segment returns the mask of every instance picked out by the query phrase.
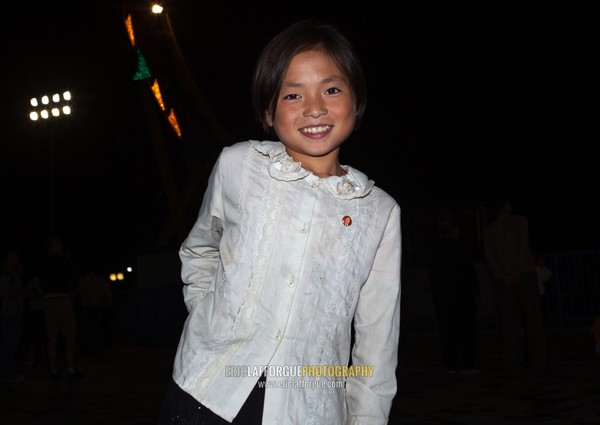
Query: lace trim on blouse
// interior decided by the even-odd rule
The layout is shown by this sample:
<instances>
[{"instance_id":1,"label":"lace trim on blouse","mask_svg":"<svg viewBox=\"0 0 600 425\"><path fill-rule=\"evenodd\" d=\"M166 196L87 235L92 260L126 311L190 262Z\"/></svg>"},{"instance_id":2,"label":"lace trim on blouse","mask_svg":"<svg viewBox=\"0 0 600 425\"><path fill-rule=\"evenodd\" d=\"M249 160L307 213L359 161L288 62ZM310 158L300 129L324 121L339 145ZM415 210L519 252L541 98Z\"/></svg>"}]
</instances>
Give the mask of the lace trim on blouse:
<instances>
[{"instance_id":1,"label":"lace trim on blouse","mask_svg":"<svg viewBox=\"0 0 600 425\"><path fill-rule=\"evenodd\" d=\"M270 158L270 162L269 173L272 178L282 181L293 181L306 178L319 179L327 191L337 198L342 199L351 199L363 197L370 193L374 185L374 181L370 180L365 174L349 166L342 167L347 173L343 176L332 176L320 179L311 172L303 168L301 163L294 161L287 153L281 142L267 141L258 141L252 140L251 143L255 150Z\"/></svg>"}]
</instances>

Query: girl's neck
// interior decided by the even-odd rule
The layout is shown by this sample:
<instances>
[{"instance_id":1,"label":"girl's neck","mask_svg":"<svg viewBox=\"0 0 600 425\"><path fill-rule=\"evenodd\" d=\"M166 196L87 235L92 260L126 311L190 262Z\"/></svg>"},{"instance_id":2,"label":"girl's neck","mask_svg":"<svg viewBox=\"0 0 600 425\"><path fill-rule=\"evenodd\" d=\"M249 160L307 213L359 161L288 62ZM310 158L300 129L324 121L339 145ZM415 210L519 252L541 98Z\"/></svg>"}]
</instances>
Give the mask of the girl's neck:
<instances>
[{"instance_id":1,"label":"girl's neck","mask_svg":"<svg viewBox=\"0 0 600 425\"><path fill-rule=\"evenodd\" d=\"M315 175L320 178L326 178L332 176L343 176L348 172L341 167L339 163L337 163L331 167L315 167L309 168L303 167L310 171Z\"/></svg>"},{"instance_id":2,"label":"girl's neck","mask_svg":"<svg viewBox=\"0 0 600 425\"><path fill-rule=\"evenodd\" d=\"M291 156L294 161L301 163L304 169L311 172L316 176L320 178L324 178L332 176L342 176L348 173L342 168L338 159L338 155L332 153L326 156L320 157L315 157L304 155L299 155L296 153L292 153ZM289 149L287 154L290 154Z\"/></svg>"}]
</instances>

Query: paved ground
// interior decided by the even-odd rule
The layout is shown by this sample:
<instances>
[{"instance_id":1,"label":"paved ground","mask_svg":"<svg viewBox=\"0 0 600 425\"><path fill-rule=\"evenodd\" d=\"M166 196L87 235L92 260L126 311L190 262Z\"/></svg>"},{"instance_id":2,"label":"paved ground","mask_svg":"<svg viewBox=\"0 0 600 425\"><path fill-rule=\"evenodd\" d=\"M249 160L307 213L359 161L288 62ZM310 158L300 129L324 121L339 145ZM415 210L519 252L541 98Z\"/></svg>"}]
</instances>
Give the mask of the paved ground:
<instances>
[{"instance_id":1,"label":"paved ground","mask_svg":"<svg viewBox=\"0 0 600 425\"><path fill-rule=\"evenodd\" d=\"M481 373L476 375L446 375L440 366L435 330L411 330L405 337L406 349L401 356L398 370L399 390L393 408L389 424L431 425L450 424L504 425L541 424L600 425L600 359L595 354L591 337L584 328L578 329L554 330L549 332L550 371L546 377L537 378L526 372L516 379L507 379L500 373L499 364L500 347L497 332L493 330L481 331L479 339L479 349ZM0 425L68 425L72 424L95 425L153 425L169 378L175 344L162 345L118 342L110 352L80 357L80 368L86 378L73 382L50 382L47 373L47 365L24 363L28 378L20 384L0 384Z\"/></svg>"},{"instance_id":2,"label":"paved ground","mask_svg":"<svg viewBox=\"0 0 600 425\"><path fill-rule=\"evenodd\" d=\"M600 425L600 359L595 355L592 337L588 334L587 329L570 329L549 332L549 371L544 377L537 377L527 370L515 378L509 379L501 372L499 339L496 332L486 332L479 336L479 348L481 373L476 375L450 375L443 373L437 360L437 342L432 333L415 333L408 354L403 355L399 369L399 389L393 408L391 424L429 425L453 424L494 425L545 424ZM424 353L430 351L436 354L432 356Z\"/></svg>"}]
</instances>

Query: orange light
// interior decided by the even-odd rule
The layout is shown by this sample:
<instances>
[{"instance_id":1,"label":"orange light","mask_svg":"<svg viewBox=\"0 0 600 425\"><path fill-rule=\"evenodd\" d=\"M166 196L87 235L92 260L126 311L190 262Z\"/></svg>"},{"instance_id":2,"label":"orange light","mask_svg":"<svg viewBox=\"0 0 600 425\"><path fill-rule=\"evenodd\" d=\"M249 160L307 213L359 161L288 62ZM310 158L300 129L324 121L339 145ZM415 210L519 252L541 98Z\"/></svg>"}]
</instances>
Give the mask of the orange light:
<instances>
[{"instance_id":1,"label":"orange light","mask_svg":"<svg viewBox=\"0 0 600 425\"><path fill-rule=\"evenodd\" d=\"M179 138L181 139L182 137L181 131L176 117L174 112L172 108L171 108L168 116L168 120Z\"/></svg>"},{"instance_id":2,"label":"orange light","mask_svg":"<svg viewBox=\"0 0 600 425\"><path fill-rule=\"evenodd\" d=\"M129 13L125 21L125 24L130 41L132 46L135 46L135 37L133 29L132 20L131 16Z\"/></svg>"},{"instance_id":3,"label":"orange light","mask_svg":"<svg viewBox=\"0 0 600 425\"><path fill-rule=\"evenodd\" d=\"M159 85L157 80L155 79L153 85L152 83L151 89L159 105L163 111L165 110L165 106L163 100Z\"/></svg>"}]
</instances>

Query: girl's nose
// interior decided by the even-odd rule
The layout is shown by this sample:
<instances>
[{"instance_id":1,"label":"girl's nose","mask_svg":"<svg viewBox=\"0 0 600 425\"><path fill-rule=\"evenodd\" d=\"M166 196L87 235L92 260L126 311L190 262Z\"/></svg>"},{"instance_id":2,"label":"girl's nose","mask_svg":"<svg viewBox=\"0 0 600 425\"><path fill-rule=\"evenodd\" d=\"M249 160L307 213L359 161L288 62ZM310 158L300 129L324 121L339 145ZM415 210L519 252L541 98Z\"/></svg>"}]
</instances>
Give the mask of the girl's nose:
<instances>
[{"instance_id":1,"label":"girl's nose","mask_svg":"<svg viewBox=\"0 0 600 425\"><path fill-rule=\"evenodd\" d=\"M316 96L317 97L311 97L307 99L306 107L304 115L309 117L316 118L327 114L327 109L324 103L320 97Z\"/></svg>"}]
</instances>

